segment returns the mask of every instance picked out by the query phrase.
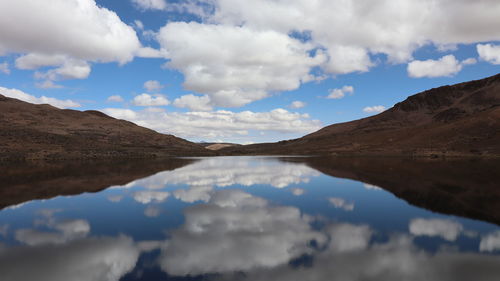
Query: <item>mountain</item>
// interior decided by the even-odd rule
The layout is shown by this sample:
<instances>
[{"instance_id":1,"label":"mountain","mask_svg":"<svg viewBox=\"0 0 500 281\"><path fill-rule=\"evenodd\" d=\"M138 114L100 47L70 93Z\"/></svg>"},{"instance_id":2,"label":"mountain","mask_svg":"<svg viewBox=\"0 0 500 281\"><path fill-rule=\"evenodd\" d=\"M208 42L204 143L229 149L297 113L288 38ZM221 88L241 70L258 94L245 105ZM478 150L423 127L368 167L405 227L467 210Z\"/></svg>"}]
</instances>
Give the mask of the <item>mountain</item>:
<instances>
[{"instance_id":1,"label":"mountain","mask_svg":"<svg viewBox=\"0 0 500 281\"><path fill-rule=\"evenodd\" d=\"M113 118L97 111L90 111L62 110L46 104L36 105L0 95L0 160L43 159L121 158L145 158L163 156L195 156L210 155L214 153L201 146L171 135L160 134L152 130L141 127L130 122Z\"/></svg>"},{"instance_id":2,"label":"mountain","mask_svg":"<svg viewBox=\"0 0 500 281\"><path fill-rule=\"evenodd\" d=\"M221 152L227 154L289 154L338 155L431 156L500 156L500 74L485 79L432 89L409 97L388 110L377 115L359 120L331 125L298 139L274 143L258 144L221 149Z\"/></svg>"}]
</instances>

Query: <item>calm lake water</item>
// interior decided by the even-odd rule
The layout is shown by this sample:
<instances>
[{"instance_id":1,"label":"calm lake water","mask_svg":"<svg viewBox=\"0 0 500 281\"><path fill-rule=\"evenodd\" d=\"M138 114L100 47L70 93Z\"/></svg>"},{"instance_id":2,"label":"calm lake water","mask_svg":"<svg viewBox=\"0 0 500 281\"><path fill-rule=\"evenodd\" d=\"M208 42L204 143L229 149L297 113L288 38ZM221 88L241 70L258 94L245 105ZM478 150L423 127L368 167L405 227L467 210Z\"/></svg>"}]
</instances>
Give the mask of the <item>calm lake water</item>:
<instances>
[{"instance_id":1,"label":"calm lake water","mask_svg":"<svg viewBox=\"0 0 500 281\"><path fill-rule=\"evenodd\" d=\"M89 163L31 165L17 169L4 168L0 186L0 280L77 281L118 280L400 280L500 280L500 188L498 179L499 163L383 160L377 159L359 160L303 158L247 157L218 157L169 160L152 162L89 164Z\"/></svg>"}]
</instances>

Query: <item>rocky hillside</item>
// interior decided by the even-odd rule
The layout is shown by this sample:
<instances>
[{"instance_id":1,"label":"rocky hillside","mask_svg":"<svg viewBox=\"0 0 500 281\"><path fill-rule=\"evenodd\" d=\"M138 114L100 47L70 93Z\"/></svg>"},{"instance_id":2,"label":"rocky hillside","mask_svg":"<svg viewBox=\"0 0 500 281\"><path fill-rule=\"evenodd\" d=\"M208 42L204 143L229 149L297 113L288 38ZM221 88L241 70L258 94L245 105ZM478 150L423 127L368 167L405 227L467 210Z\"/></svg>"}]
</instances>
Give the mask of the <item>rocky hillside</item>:
<instances>
[{"instance_id":1,"label":"rocky hillside","mask_svg":"<svg viewBox=\"0 0 500 281\"><path fill-rule=\"evenodd\" d=\"M199 145L174 136L161 134L149 129L144 128L127 121L115 119L97 111L90 111L62 110L49 105L35 105L0 95L0 160L39 159L70 159L93 158L142 158L164 156L192 156L209 155L213 153Z\"/></svg>"},{"instance_id":2,"label":"rocky hillside","mask_svg":"<svg viewBox=\"0 0 500 281\"><path fill-rule=\"evenodd\" d=\"M454 156L469 156L473 155L488 156L500 156L500 74L485 79L432 89L409 97L404 101L397 104L392 108L375 116L349 122L331 125L311 134L298 139L275 143L251 145L225 149L221 150L228 154L284 154L363 155Z\"/></svg>"}]
</instances>

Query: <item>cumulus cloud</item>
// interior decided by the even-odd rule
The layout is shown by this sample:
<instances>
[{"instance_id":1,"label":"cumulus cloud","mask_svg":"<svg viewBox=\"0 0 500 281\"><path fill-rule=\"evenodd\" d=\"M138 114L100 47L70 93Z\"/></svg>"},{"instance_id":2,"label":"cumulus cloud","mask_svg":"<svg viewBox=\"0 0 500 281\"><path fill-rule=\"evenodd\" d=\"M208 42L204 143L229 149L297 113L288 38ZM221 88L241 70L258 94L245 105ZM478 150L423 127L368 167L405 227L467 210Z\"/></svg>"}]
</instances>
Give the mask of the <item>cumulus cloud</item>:
<instances>
[{"instance_id":1,"label":"cumulus cloud","mask_svg":"<svg viewBox=\"0 0 500 281\"><path fill-rule=\"evenodd\" d=\"M432 78L433 77L452 76L456 74L461 71L464 65L476 64L476 60L472 58L467 59L461 62L456 59L454 55L448 55L436 60L431 59L423 61L416 60L409 63L407 69L409 77L417 78L428 77Z\"/></svg>"},{"instance_id":2,"label":"cumulus cloud","mask_svg":"<svg viewBox=\"0 0 500 281\"><path fill-rule=\"evenodd\" d=\"M297 109L302 108L306 106L306 103L301 101L293 101L290 105L289 107L293 109Z\"/></svg>"},{"instance_id":3,"label":"cumulus cloud","mask_svg":"<svg viewBox=\"0 0 500 281\"><path fill-rule=\"evenodd\" d=\"M0 1L0 48L8 52L20 53L67 56L75 59L106 62L116 62L125 63L132 60L136 51L141 45L133 28L122 22L116 13L97 5L94 0L52 0L49 5L45 2L25 0L20 0L12 2Z\"/></svg>"},{"instance_id":4,"label":"cumulus cloud","mask_svg":"<svg viewBox=\"0 0 500 281\"><path fill-rule=\"evenodd\" d=\"M192 94L187 94L189 95L184 95L179 98L175 99L173 103L174 106L182 108L188 108L193 111L210 111L213 109L211 103L209 96L205 95L201 96L197 96Z\"/></svg>"},{"instance_id":5,"label":"cumulus cloud","mask_svg":"<svg viewBox=\"0 0 500 281\"><path fill-rule=\"evenodd\" d=\"M303 43L286 35L272 30L260 31L242 26L234 26L224 25L176 22L171 22L159 30L158 40L163 48L167 50L169 58L168 67L178 70L183 73L185 78L184 87L195 92L207 94L210 98L213 105L224 107L238 107L268 97L272 92L293 90L299 87L303 79L309 78L310 68L318 65L324 61L324 56L320 51L313 58L308 54L312 46Z\"/></svg>"},{"instance_id":6,"label":"cumulus cloud","mask_svg":"<svg viewBox=\"0 0 500 281\"><path fill-rule=\"evenodd\" d=\"M162 10L166 9L167 5L166 1L164 0L132 0L132 3L136 5L135 6L141 10Z\"/></svg>"},{"instance_id":7,"label":"cumulus cloud","mask_svg":"<svg viewBox=\"0 0 500 281\"><path fill-rule=\"evenodd\" d=\"M479 44L476 46L480 59L481 59L488 62L493 64L498 65L500 64L500 45L486 44Z\"/></svg>"},{"instance_id":8,"label":"cumulus cloud","mask_svg":"<svg viewBox=\"0 0 500 281\"><path fill-rule=\"evenodd\" d=\"M91 67L86 61L82 60L66 59L62 65L56 68L49 70L45 72L35 72L35 78L40 79L45 79L53 81L61 80L74 79L84 79L88 77L91 71Z\"/></svg>"},{"instance_id":9,"label":"cumulus cloud","mask_svg":"<svg viewBox=\"0 0 500 281\"><path fill-rule=\"evenodd\" d=\"M190 207L185 211L185 222L183 226L171 233L171 238L163 249L160 264L165 271L172 275L194 275L212 273L219 273L249 270L257 268L271 268L278 265L287 263L291 259L312 251L310 240L324 241L325 237L318 232L314 231L310 225L310 218L301 214L297 208L292 207L276 206L264 199L239 190L222 190L216 192L207 204L203 204Z\"/></svg>"},{"instance_id":10,"label":"cumulus cloud","mask_svg":"<svg viewBox=\"0 0 500 281\"><path fill-rule=\"evenodd\" d=\"M327 50L329 60L325 66L326 70L333 73L346 73L356 71L366 71L373 65L370 56L376 54L386 54L391 62L399 63L410 60L414 51L427 44L433 44L437 47L478 42L493 41L500 39L500 31L494 27L500 25L500 20L497 15L500 11L500 3L493 1L462 1L446 0L437 2L432 0L402 0L395 4L394 1L382 0L363 2L352 0L328 0L310 1L306 0L276 1L256 0L252 1L238 0L201 1L214 5L214 12L210 17L210 21L224 24L243 25L262 30L272 29L287 34L292 31L308 31L311 41ZM464 20L463 14L471 14ZM335 10L335 16L330 12Z\"/></svg>"},{"instance_id":11,"label":"cumulus cloud","mask_svg":"<svg viewBox=\"0 0 500 281\"><path fill-rule=\"evenodd\" d=\"M132 103L137 106L146 106L144 107L151 106L162 106L170 104L170 103L166 97L162 95L158 94L151 95L149 94L144 93L134 97Z\"/></svg>"},{"instance_id":12,"label":"cumulus cloud","mask_svg":"<svg viewBox=\"0 0 500 281\"><path fill-rule=\"evenodd\" d=\"M368 113L380 113L386 110L385 106L379 105L377 106L369 106L364 108L363 111L363 112Z\"/></svg>"},{"instance_id":13,"label":"cumulus cloud","mask_svg":"<svg viewBox=\"0 0 500 281\"><path fill-rule=\"evenodd\" d=\"M4 96L21 100L27 102L37 104L49 104L56 107L61 108L65 108L80 107L80 104L71 100L61 100L54 98L44 96L38 97L28 94L20 90L16 89L11 89L0 87L0 94L4 95Z\"/></svg>"},{"instance_id":14,"label":"cumulus cloud","mask_svg":"<svg viewBox=\"0 0 500 281\"><path fill-rule=\"evenodd\" d=\"M9 65L7 62L2 62L4 63L0 63L0 72L6 74L10 74L10 70Z\"/></svg>"},{"instance_id":15,"label":"cumulus cloud","mask_svg":"<svg viewBox=\"0 0 500 281\"><path fill-rule=\"evenodd\" d=\"M161 90L164 87L159 81L155 80L149 80L145 82L143 86L148 92L153 92Z\"/></svg>"},{"instance_id":16,"label":"cumulus cloud","mask_svg":"<svg viewBox=\"0 0 500 281\"><path fill-rule=\"evenodd\" d=\"M342 198L336 197L331 197L327 200L336 208L342 209L345 211L353 211L355 206L354 202L350 202Z\"/></svg>"},{"instance_id":17,"label":"cumulus cloud","mask_svg":"<svg viewBox=\"0 0 500 281\"><path fill-rule=\"evenodd\" d=\"M329 95L326 97L329 99L342 99L346 94L350 94L354 93L354 88L351 86L345 86L341 88L331 89L329 91Z\"/></svg>"},{"instance_id":18,"label":"cumulus cloud","mask_svg":"<svg viewBox=\"0 0 500 281\"><path fill-rule=\"evenodd\" d=\"M445 219L429 219L418 218L410 221L409 230L411 234L418 236L437 236L449 241L455 241L460 234L463 230L463 226L457 222Z\"/></svg>"},{"instance_id":19,"label":"cumulus cloud","mask_svg":"<svg viewBox=\"0 0 500 281\"><path fill-rule=\"evenodd\" d=\"M284 109L276 109L269 112L255 112L249 111L235 112L222 110L207 112L168 112L159 108L153 110L147 109L139 111L135 111L128 109L106 108L101 111L115 118L128 120L137 124L163 133L173 134L185 138L221 139L230 137L247 136L250 130L256 131L273 132L281 134L301 133L301 134L313 132L321 128L321 124L319 120L311 120L309 115L290 112Z\"/></svg>"},{"instance_id":20,"label":"cumulus cloud","mask_svg":"<svg viewBox=\"0 0 500 281\"><path fill-rule=\"evenodd\" d=\"M109 96L107 99L107 101L112 102L124 102L124 99L119 95L111 95L113 96Z\"/></svg>"}]
</instances>

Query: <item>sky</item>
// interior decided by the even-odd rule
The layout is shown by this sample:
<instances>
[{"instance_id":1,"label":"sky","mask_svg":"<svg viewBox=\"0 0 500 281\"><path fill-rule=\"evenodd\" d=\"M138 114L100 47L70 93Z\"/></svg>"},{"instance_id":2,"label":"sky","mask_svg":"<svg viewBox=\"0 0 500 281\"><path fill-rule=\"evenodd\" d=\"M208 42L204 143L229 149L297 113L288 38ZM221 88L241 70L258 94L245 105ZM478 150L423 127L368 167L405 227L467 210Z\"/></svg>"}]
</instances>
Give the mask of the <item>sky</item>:
<instances>
[{"instance_id":1,"label":"sky","mask_svg":"<svg viewBox=\"0 0 500 281\"><path fill-rule=\"evenodd\" d=\"M81 110L99 110L113 117L127 120L163 133L175 135L192 141L250 143L276 141L300 137L328 125L367 117L381 112L412 95L431 88L484 78L500 72L500 0L377 0L367 1L343 0L0 0L0 94L37 104L48 103L59 108Z\"/></svg>"}]
</instances>

